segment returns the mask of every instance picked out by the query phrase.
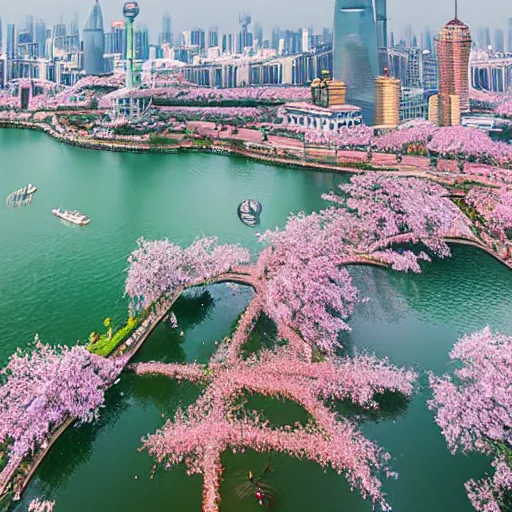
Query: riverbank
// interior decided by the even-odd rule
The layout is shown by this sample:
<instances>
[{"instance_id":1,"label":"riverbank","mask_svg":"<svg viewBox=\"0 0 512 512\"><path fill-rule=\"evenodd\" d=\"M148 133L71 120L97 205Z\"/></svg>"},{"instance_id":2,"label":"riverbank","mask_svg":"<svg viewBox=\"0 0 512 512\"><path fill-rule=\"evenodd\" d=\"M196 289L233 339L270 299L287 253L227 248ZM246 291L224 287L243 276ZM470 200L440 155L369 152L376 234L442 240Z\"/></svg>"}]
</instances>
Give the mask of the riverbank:
<instances>
[{"instance_id":1,"label":"riverbank","mask_svg":"<svg viewBox=\"0 0 512 512\"><path fill-rule=\"evenodd\" d=\"M210 138L208 133L199 132L192 138L172 139L172 144L156 144L148 142L123 140L122 136L110 139L102 139L89 136L70 136L57 130L46 122L23 121L0 119L0 128L23 129L42 132L64 144L88 150L125 153L150 154L206 153L227 156L239 156L258 163L286 168L309 170L320 172L351 174L360 174L374 171L404 177L416 177L429 180L445 186L458 186L469 183L485 186L498 186L502 184L492 180L490 176L499 178L501 182L507 182L509 172L512 181L512 172L482 164L466 164L467 171L461 172L457 170L457 162L452 160L439 159L438 169L431 169L428 158L412 155L404 155L401 162L397 163L394 154L374 152L369 162L365 152L352 150L340 150L337 157L338 163L332 163L332 153L328 148L308 147L305 151L298 140L286 139L286 146L281 136L273 137L269 144L252 142L243 138ZM504 171L507 175L502 177Z\"/></svg>"}]
</instances>

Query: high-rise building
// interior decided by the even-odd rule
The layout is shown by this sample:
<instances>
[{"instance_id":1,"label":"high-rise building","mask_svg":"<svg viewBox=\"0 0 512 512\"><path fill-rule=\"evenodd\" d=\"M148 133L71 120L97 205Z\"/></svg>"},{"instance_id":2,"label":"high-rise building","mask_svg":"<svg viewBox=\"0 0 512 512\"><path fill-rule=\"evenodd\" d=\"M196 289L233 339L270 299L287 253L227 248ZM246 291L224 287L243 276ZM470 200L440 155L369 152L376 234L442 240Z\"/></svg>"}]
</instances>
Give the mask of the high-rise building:
<instances>
[{"instance_id":1,"label":"high-rise building","mask_svg":"<svg viewBox=\"0 0 512 512\"><path fill-rule=\"evenodd\" d=\"M511 52L512 52L512 18L509 18L508 23L508 51Z\"/></svg>"},{"instance_id":2,"label":"high-rise building","mask_svg":"<svg viewBox=\"0 0 512 512\"><path fill-rule=\"evenodd\" d=\"M259 48L263 47L263 29L260 23L255 23L254 28L254 41L256 44L256 40Z\"/></svg>"},{"instance_id":3,"label":"high-rise building","mask_svg":"<svg viewBox=\"0 0 512 512\"><path fill-rule=\"evenodd\" d=\"M148 27L145 25L138 25L135 29L135 59L145 61L149 59L149 36Z\"/></svg>"},{"instance_id":4,"label":"high-rise building","mask_svg":"<svg viewBox=\"0 0 512 512\"><path fill-rule=\"evenodd\" d=\"M67 35L67 31L66 26L64 23L55 24L53 29L54 37L62 37Z\"/></svg>"},{"instance_id":5,"label":"high-rise building","mask_svg":"<svg viewBox=\"0 0 512 512\"><path fill-rule=\"evenodd\" d=\"M347 101L357 106L366 107L375 103L375 79L378 75L379 67L374 13L372 0L336 0L335 7L333 42L333 71L334 79L345 82L347 86ZM373 112L366 112L367 117L373 118Z\"/></svg>"},{"instance_id":6,"label":"high-rise building","mask_svg":"<svg viewBox=\"0 0 512 512\"><path fill-rule=\"evenodd\" d=\"M458 96L460 103L460 111L465 112L469 110L469 60L472 40L468 26L458 19L456 10L454 18L441 28L435 43L438 57L439 67L439 124L446 127L451 124L453 117L452 113L454 102L451 96Z\"/></svg>"},{"instance_id":7,"label":"high-rise building","mask_svg":"<svg viewBox=\"0 0 512 512\"><path fill-rule=\"evenodd\" d=\"M205 31L200 28L194 27L190 32L191 39L191 43L189 43L193 46L197 46L198 47L200 51L205 49L206 47L206 38Z\"/></svg>"},{"instance_id":8,"label":"high-rise building","mask_svg":"<svg viewBox=\"0 0 512 512\"><path fill-rule=\"evenodd\" d=\"M116 20L111 22L111 32L105 35L105 52L108 54L121 54L123 59L127 58L126 57L126 43L125 45L126 36L125 23L121 20Z\"/></svg>"},{"instance_id":9,"label":"high-rise building","mask_svg":"<svg viewBox=\"0 0 512 512\"><path fill-rule=\"evenodd\" d=\"M400 125L400 110L401 88L401 84L400 80L393 78L386 71L386 75L378 77L375 82L375 91L376 95L375 104L375 126L394 127Z\"/></svg>"},{"instance_id":10,"label":"high-rise building","mask_svg":"<svg viewBox=\"0 0 512 512\"><path fill-rule=\"evenodd\" d=\"M7 84L7 57L5 54L1 54L0 57L0 89L5 88Z\"/></svg>"},{"instance_id":11,"label":"high-rise building","mask_svg":"<svg viewBox=\"0 0 512 512\"><path fill-rule=\"evenodd\" d=\"M83 34L84 70L87 75L98 75L104 72L104 31L102 11L98 0L96 1L84 27Z\"/></svg>"},{"instance_id":12,"label":"high-rise building","mask_svg":"<svg viewBox=\"0 0 512 512\"><path fill-rule=\"evenodd\" d=\"M219 45L219 32L217 27L211 27L208 33L208 39L207 44L208 48L212 48L220 46Z\"/></svg>"},{"instance_id":13,"label":"high-rise building","mask_svg":"<svg viewBox=\"0 0 512 512\"><path fill-rule=\"evenodd\" d=\"M491 47L491 40L490 29L487 27L480 27L478 30L477 45L481 48L485 48L487 49L490 45Z\"/></svg>"},{"instance_id":14,"label":"high-rise building","mask_svg":"<svg viewBox=\"0 0 512 512\"><path fill-rule=\"evenodd\" d=\"M73 36L77 36L79 39L79 26L78 15L76 12L70 24L70 35Z\"/></svg>"},{"instance_id":15,"label":"high-rise building","mask_svg":"<svg viewBox=\"0 0 512 512\"><path fill-rule=\"evenodd\" d=\"M0 16L0 54L4 53L3 52L4 47L3 42L3 34L2 23L2 19Z\"/></svg>"},{"instance_id":16,"label":"high-rise building","mask_svg":"<svg viewBox=\"0 0 512 512\"><path fill-rule=\"evenodd\" d=\"M233 34L223 34L222 39L222 53L228 55L230 55L234 53L235 49L235 38Z\"/></svg>"},{"instance_id":17,"label":"high-rise building","mask_svg":"<svg viewBox=\"0 0 512 512\"><path fill-rule=\"evenodd\" d=\"M308 29L302 29L301 38L301 49L300 47L301 52L308 52L310 51L309 40L309 34L310 34Z\"/></svg>"},{"instance_id":18,"label":"high-rise building","mask_svg":"<svg viewBox=\"0 0 512 512\"><path fill-rule=\"evenodd\" d=\"M377 41L379 64L379 73L383 76L385 68L388 68L388 55L387 51L388 43L387 10L387 0L376 0L375 4L376 8L376 19Z\"/></svg>"},{"instance_id":19,"label":"high-rise building","mask_svg":"<svg viewBox=\"0 0 512 512\"><path fill-rule=\"evenodd\" d=\"M37 43L38 53L38 57L46 57L46 44L45 46L46 38L46 26L43 20L37 18L34 22L34 42Z\"/></svg>"},{"instance_id":20,"label":"high-rise building","mask_svg":"<svg viewBox=\"0 0 512 512\"><path fill-rule=\"evenodd\" d=\"M494 32L494 37L492 43L493 50L497 52L504 52L505 50L504 37L504 32L503 30L498 28Z\"/></svg>"},{"instance_id":21,"label":"high-rise building","mask_svg":"<svg viewBox=\"0 0 512 512\"><path fill-rule=\"evenodd\" d=\"M34 16L32 15L28 15L25 17L24 30L22 31L29 33L30 35L29 40L25 42L34 42Z\"/></svg>"},{"instance_id":22,"label":"high-rise building","mask_svg":"<svg viewBox=\"0 0 512 512\"><path fill-rule=\"evenodd\" d=\"M16 56L17 41L16 26L15 24L7 24L6 43L6 52L8 60L13 60Z\"/></svg>"},{"instance_id":23,"label":"high-rise building","mask_svg":"<svg viewBox=\"0 0 512 512\"><path fill-rule=\"evenodd\" d=\"M431 53L433 51L432 36L430 28L426 25L423 33L422 36L422 44L421 46L422 50L427 50Z\"/></svg>"},{"instance_id":24,"label":"high-rise building","mask_svg":"<svg viewBox=\"0 0 512 512\"><path fill-rule=\"evenodd\" d=\"M242 54L245 48L253 46L253 35L249 31L249 26L252 22L252 18L250 12L246 11L242 11L239 15L240 30L237 36L237 44L236 53Z\"/></svg>"},{"instance_id":25,"label":"high-rise building","mask_svg":"<svg viewBox=\"0 0 512 512\"><path fill-rule=\"evenodd\" d=\"M322 42L325 44L332 44L333 41L332 30L327 27L324 27L322 33Z\"/></svg>"},{"instance_id":26,"label":"high-rise building","mask_svg":"<svg viewBox=\"0 0 512 512\"><path fill-rule=\"evenodd\" d=\"M171 45L173 41L172 33L171 18L169 12L165 10L162 20L162 31L159 36L159 44L161 45L166 43Z\"/></svg>"},{"instance_id":27,"label":"high-rise building","mask_svg":"<svg viewBox=\"0 0 512 512\"><path fill-rule=\"evenodd\" d=\"M125 2L123 9L123 14L125 19L126 41L126 67L125 84L127 88L132 89L135 83L135 79L134 60L136 56L136 50L134 32L134 21L140 11L137 2Z\"/></svg>"},{"instance_id":28,"label":"high-rise building","mask_svg":"<svg viewBox=\"0 0 512 512\"><path fill-rule=\"evenodd\" d=\"M412 41L413 37L412 27L411 25L407 25L405 32L405 45L408 47L412 47L413 45Z\"/></svg>"},{"instance_id":29,"label":"high-rise building","mask_svg":"<svg viewBox=\"0 0 512 512\"><path fill-rule=\"evenodd\" d=\"M278 27L274 27L272 31L271 46L272 49L278 50L279 48L279 42L281 37L280 34L280 28Z\"/></svg>"}]
</instances>

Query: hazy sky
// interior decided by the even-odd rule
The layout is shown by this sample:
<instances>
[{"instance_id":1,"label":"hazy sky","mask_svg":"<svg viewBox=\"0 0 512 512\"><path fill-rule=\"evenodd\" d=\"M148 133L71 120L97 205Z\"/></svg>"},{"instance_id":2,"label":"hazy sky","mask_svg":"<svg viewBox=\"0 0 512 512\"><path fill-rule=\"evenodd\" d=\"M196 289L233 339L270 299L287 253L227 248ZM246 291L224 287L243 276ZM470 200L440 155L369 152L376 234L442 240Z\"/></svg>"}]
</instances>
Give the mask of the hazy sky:
<instances>
[{"instance_id":1,"label":"hazy sky","mask_svg":"<svg viewBox=\"0 0 512 512\"><path fill-rule=\"evenodd\" d=\"M161 16L166 8L170 12L172 19L172 30L176 34L195 25L206 29L216 24L221 31L236 31L239 11L245 9L252 11L253 22L258 21L264 26L265 37L269 37L272 26L277 25L288 28L296 28L313 25L316 32L320 32L323 26L332 26L334 0L139 0L141 11L139 21L149 25L152 41L160 30ZM453 17L453 0L388 0L388 9L391 29L400 37L405 27L409 23L419 32L426 23L435 31L445 22ZM61 12L65 22L69 22L75 10L78 14L81 28L95 0L0 0L0 15L5 23L15 21L20 22L29 13L43 18L48 24L58 22ZM474 29L480 26L499 27L506 28L507 18L512 18L512 0L459 0L459 17ZM100 0L106 26L111 20L122 18L122 0Z\"/></svg>"}]
</instances>

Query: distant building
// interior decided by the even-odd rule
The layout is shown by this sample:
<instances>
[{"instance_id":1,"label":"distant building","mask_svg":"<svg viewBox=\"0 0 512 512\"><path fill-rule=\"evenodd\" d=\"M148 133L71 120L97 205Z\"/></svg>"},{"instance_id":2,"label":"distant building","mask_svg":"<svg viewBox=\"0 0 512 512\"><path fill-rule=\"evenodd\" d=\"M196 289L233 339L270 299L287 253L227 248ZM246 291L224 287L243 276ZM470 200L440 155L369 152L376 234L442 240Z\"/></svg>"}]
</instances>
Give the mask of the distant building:
<instances>
[{"instance_id":1,"label":"distant building","mask_svg":"<svg viewBox=\"0 0 512 512\"><path fill-rule=\"evenodd\" d=\"M497 52L504 52L505 50L504 35L504 31L501 29L496 29L494 33L494 35L492 45L494 51Z\"/></svg>"},{"instance_id":2,"label":"distant building","mask_svg":"<svg viewBox=\"0 0 512 512\"><path fill-rule=\"evenodd\" d=\"M436 39L436 47L439 64L439 124L443 126L450 126L452 121L457 117L453 115L455 100L451 97L458 96L460 111L465 112L469 111L469 60L472 40L468 26L458 19L456 13L455 18L442 27Z\"/></svg>"},{"instance_id":3,"label":"distant building","mask_svg":"<svg viewBox=\"0 0 512 512\"><path fill-rule=\"evenodd\" d=\"M388 72L388 75L378 77L375 82L375 92L376 96L375 103L375 126L384 127L397 127L400 123L400 109L401 87L400 80L390 77Z\"/></svg>"},{"instance_id":4,"label":"distant building","mask_svg":"<svg viewBox=\"0 0 512 512\"><path fill-rule=\"evenodd\" d=\"M0 54L0 89L5 88L7 83L7 55L5 54Z\"/></svg>"},{"instance_id":5,"label":"distant building","mask_svg":"<svg viewBox=\"0 0 512 512\"><path fill-rule=\"evenodd\" d=\"M412 88L402 87L400 103L400 122L405 122L410 120L422 118L425 119L428 117L428 102L427 97L423 88Z\"/></svg>"},{"instance_id":6,"label":"distant building","mask_svg":"<svg viewBox=\"0 0 512 512\"><path fill-rule=\"evenodd\" d=\"M13 60L16 56L17 41L16 26L15 24L7 24L6 45L6 52L8 60Z\"/></svg>"},{"instance_id":7,"label":"distant building","mask_svg":"<svg viewBox=\"0 0 512 512\"><path fill-rule=\"evenodd\" d=\"M102 12L98 0L97 0L88 18L83 31L84 70L87 75L98 75L104 72L104 66L103 57L105 52L104 29Z\"/></svg>"},{"instance_id":8,"label":"distant building","mask_svg":"<svg viewBox=\"0 0 512 512\"><path fill-rule=\"evenodd\" d=\"M163 15L162 22L162 31L159 35L159 45L166 44L171 44L172 46L173 40L172 32L171 19L170 15L167 10Z\"/></svg>"},{"instance_id":9,"label":"distant building","mask_svg":"<svg viewBox=\"0 0 512 512\"><path fill-rule=\"evenodd\" d=\"M491 40L490 29L487 27L480 27L478 30L477 45L481 48L487 49L491 44Z\"/></svg>"},{"instance_id":10,"label":"distant building","mask_svg":"<svg viewBox=\"0 0 512 512\"><path fill-rule=\"evenodd\" d=\"M149 36L148 27L145 25L140 25L135 27L135 56L136 60L140 60L145 61L149 59Z\"/></svg>"},{"instance_id":11,"label":"distant building","mask_svg":"<svg viewBox=\"0 0 512 512\"><path fill-rule=\"evenodd\" d=\"M421 87L421 52L419 48L412 48L401 46L396 46L388 50L389 70L391 76L400 80L404 87Z\"/></svg>"},{"instance_id":12,"label":"distant building","mask_svg":"<svg viewBox=\"0 0 512 512\"><path fill-rule=\"evenodd\" d=\"M208 35L207 46L208 48L217 47L219 46L219 32L217 27L213 27L209 29Z\"/></svg>"},{"instance_id":13,"label":"distant building","mask_svg":"<svg viewBox=\"0 0 512 512\"><path fill-rule=\"evenodd\" d=\"M512 18L509 18L508 23L508 51L511 52L512 52Z\"/></svg>"}]
</instances>

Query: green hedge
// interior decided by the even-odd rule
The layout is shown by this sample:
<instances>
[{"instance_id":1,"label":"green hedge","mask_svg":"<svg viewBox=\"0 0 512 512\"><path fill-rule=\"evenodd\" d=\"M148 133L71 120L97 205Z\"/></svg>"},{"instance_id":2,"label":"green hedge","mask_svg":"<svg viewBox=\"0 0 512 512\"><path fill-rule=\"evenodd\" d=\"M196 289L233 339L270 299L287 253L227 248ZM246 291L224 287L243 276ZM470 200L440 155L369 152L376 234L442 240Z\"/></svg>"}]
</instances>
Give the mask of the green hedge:
<instances>
[{"instance_id":1,"label":"green hedge","mask_svg":"<svg viewBox=\"0 0 512 512\"><path fill-rule=\"evenodd\" d=\"M177 145L181 143L181 141L177 139L168 138L163 136L154 135L150 135L150 143L154 145Z\"/></svg>"},{"instance_id":2,"label":"green hedge","mask_svg":"<svg viewBox=\"0 0 512 512\"><path fill-rule=\"evenodd\" d=\"M105 357L107 357L113 353L117 348L129 338L142 322L142 316L132 321L128 320L128 322L113 335L111 339L109 339L106 333L100 337L99 341L93 344L89 344L87 348L91 353Z\"/></svg>"}]
</instances>

